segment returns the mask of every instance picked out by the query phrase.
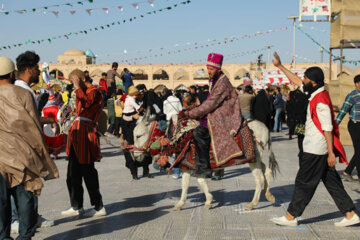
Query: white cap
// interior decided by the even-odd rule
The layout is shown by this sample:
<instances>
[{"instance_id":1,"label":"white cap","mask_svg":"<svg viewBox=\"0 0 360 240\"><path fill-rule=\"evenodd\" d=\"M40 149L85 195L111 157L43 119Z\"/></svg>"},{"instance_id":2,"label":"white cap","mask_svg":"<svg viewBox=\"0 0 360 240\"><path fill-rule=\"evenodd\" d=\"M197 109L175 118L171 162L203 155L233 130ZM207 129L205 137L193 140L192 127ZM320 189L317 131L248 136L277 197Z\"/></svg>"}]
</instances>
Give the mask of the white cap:
<instances>
[{"instance_id":1,"label":"white cap","mask_svg":"<svg viewBox=\"0 0 360 240\"><path fill-rule=\"evenodd\" d=\"M0 56L0 76L3 76L8 74L14 71L15 70L15 66L13 62L8 58L4 56Z\"/></svg>"},{"instance_id":2,"label":"white cap","mask_svg":"<svg viewBox=\"0 0 360 240\"><path fill-rule=\"evenodd\" d=\"M44 62L42 66L42 68L48 68L49 67L48 63Z\"/></svg>"}]
</instances>

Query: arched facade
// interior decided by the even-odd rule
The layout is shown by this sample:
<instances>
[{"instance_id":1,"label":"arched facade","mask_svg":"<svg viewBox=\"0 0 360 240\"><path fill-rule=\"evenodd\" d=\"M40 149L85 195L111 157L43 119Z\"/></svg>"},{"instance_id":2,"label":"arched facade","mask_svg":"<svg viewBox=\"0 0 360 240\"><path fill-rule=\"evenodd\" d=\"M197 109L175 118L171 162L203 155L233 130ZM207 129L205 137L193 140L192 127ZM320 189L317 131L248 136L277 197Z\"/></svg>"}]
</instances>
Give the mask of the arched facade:
<instances>
[{"instance_id":1,"label":"arched facade","mask_svg":"<svg viewBox=\"0 0 360 240\"><path fill-rule=\"evenodd\" d=\"M144 81L148 80L148 74L142 69L137 69L131 73L135 74L134 75L132 78L134 79L132 80Z\"/></svg>"},{"instance_id":2,"label":"arched facade","mask_svg":"<svg viewBox=\"0 0 360 240\"><path fill-rule=\"evenodd\" d=\"M160 69L158 70L153 73L153 80L169 80L169 76L167 72L163 69Z\"/></svg>"}]
</instances>

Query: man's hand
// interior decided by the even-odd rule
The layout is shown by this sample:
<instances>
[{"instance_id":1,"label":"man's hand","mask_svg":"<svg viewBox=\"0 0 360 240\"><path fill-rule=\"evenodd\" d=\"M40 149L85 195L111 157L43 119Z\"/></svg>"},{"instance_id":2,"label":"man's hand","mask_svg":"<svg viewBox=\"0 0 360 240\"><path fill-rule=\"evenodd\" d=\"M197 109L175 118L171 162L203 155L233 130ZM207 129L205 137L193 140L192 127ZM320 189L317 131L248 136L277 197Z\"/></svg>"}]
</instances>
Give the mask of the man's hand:
<instances>
[{"instance_id":1,"label":"man's hand","mask_svg":"<svg viewBox=\"0 0 360 240\"><path fill-rule=\"evenodd\" d=\"M55 122L53 123L52 124L52 128L56 129L55 130L55 134L56 136L59 135L60 131L60 129L59 125Z\"/></svg>"},{"instance_id":2,"label":"man's hand","mask_svg":"<svg viewBox=\"0 0 360 240\"><path fill-rule=\"evenodd\" d=\"M138 110L139 113L141 113L145 111L144 107L140 107Z\"/></svg>"},{"instance_id":3,"label":"man's hand","mask_svg":"<svg viewBox=\"0 0 360 240\"><path fill-rule=\"evenodd\" d=\"M79 89L80 87L80 80L78 76L74 75L70 78L70 80L73 84L75 90Z\"/></svg>"},{"instance_id":4,"label":"man's hand","mask_svg":"<svg viewBox=\"0 0 360 240\"><path fill-rule=\"evenodd\" d=\"M329 167L334 167L336 164L336 157L334 153L329 153L328 158L328 163Z\"/></svg>"},{"instance_id":5,"label":"man's hand","mask_svg":"<svg viewBox=\"0 0 360 240\"><path fill-rule=\"evenodd\" d=\"M275 67L280 67L282 65L281 62L279 55L278 56L277 52L274 52L274 56L275 60L272 60L273 63Z\"/></svg>"}]
</instances>

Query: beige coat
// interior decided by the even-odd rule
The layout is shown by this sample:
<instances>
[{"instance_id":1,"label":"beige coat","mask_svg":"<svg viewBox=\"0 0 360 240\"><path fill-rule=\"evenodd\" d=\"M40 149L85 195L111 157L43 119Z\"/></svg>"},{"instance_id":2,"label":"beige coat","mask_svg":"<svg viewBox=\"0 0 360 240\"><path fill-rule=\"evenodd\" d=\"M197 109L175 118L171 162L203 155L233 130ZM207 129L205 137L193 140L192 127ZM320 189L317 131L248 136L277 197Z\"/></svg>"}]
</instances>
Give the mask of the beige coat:
<instances>
[{"instance_id":1,"label":"beige coat","mask_svg":"<svg viewBox=\"0 0 360 240\"><path fill-rule=\"evenodd\" d=\"M58 170L54 162L50 157L45 146L39 118L32 95L28 90L12 85L4 85L0 87L0 174L4 177L9 189L23 183L25 190L33 192L35 195L39 195L43 186L42 178L46 180L57 178L59 177Z\"/></svg>"}]
</instances>

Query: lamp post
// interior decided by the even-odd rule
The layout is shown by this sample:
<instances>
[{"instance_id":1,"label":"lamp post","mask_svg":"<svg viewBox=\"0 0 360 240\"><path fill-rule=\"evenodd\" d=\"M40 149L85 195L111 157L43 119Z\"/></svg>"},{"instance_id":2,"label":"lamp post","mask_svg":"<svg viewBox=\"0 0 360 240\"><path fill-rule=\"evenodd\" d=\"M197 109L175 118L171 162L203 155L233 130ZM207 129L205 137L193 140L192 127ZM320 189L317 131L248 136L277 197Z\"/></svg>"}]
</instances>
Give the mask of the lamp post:
<instances>
[{"instance_id":1,"label":"lamp post","mask_svg":"<svg viewBox=\"0 0 360 240\"><path fill-rule=\"evenodd\" d=\"M295 70L296 68L296 19L300 18L297 16L290 16L287 18L293 20L293 65Z\"/></svg>"},{"instance_id":2,"label":"lamp post","mask_svg":"<svg viewBox=\"0 0 360 240\"><path fill-rule=\"evenodd\" d=\"M272 49L273 45L265 45L265 46L268 50L268 55L267 68L267 70L269 65L270 67L270 61L271 47Z\"/></svg>"}]
</instances>

